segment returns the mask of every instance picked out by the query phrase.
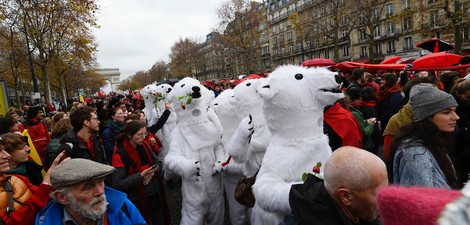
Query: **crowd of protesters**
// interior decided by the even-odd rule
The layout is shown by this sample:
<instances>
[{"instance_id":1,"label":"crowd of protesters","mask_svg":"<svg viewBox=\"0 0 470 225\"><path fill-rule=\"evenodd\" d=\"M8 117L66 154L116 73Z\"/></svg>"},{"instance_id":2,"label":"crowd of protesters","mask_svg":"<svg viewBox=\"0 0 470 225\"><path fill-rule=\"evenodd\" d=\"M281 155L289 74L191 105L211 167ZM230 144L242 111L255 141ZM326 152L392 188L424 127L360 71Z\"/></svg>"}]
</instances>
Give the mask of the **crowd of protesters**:
<instances>
[{"instance_id":1,"label":"crowd of protesters","mask_svg":"<svg viewBox=\"0 0 470 225\"><path fill-rule=\"evenodd\" d=\"M128 95L109 95L105 97L89 97L70 101L68 105L47 103L42 99L39 104L25 106L21 109L11 108L7 114L0 117L0 182L2 186L0 208L1 224L62 224L59 220L51 215L58 210L63 222L69 220L76 224L97 221L101 224L171 224L167 202L161 164L157 156L161 143L156 132L163 126L170 113L170 104L165 105L166 110L156 124L148 128L142 110L145 106L136 92ZM396 185L433 187L448 189L460 189L468 181L470 170L470 130L470 81L454 71L422 71L412 73L405 68L398 74L388 72L377 75L358 68L349 73L340 72L345 98L324 109L324 133L328 135L332 151L345 146L351 146L365 150L379 157L387 166L389 182ZM216 97L226 89L234 87L232 83L224 82L209 87ZM89 189L98 192L101 197L86 202L78 197ZM103 218L103 209L96 209L93 203L107 202L120 202L110 208ZM369 155L353 157L373 160L377 168L382 168L382 164ZM377 218L363 218L359 213L353 223ZM15 193L13 202L7 192L12 189ZM66 157L87 161L66 160L60 163ZM331 159L331 170L341 170L333 167L333 161L338 159ZM294 199L290 206L296 206L300 203ZM332 189L326 184L319 189ZM72 172L68 181L65 172ZM382 180L376 188L388 182ZM298 221L284 224L302 224ZM118 193L126 192L127 198Z\"/></svg>"}]
</instances>

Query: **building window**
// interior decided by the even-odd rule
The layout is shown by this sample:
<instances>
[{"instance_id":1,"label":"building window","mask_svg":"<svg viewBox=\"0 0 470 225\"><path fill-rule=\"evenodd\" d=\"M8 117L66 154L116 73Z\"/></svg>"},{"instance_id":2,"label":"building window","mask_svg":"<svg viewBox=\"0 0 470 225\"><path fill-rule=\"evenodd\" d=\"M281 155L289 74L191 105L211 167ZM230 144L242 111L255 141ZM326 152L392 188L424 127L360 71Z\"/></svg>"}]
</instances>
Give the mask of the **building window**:
<instances>
[{"instance_id":1,"label":"building window","mask_svg":"<svg viewBox=\"0 0 470 225\"><path fill-rule=\"evenodd\" d=\"M395 30L395 24L393 23L387 23L387 34L394 34Z\"/></svg>"},{"instance_id":2,"label":"building window","mask_svg":"<svg viewBox=\"0 0 470 225\"><path fill-rule=\"evenodd\" d=\"M293 53L294 52L294 48L291 44L289 47L289 53Z\"/></svg>"},{"instance_id":3,"label":"building window","mask_svg":"<svg viewBox=\"0 0 470 225\"><path fill-rule=\"evenodd\" d=\"M367 39L366 36L366 34L365 29L360 29L359 32L359 37L360 41L363 41Z\"/></svg>"},{"instance_id":4,"label":"building window","mask_svg":"<svg viewBox=\"0 0 470 225\"><path fill-rule=\"evenodd\" d=\"M301 52L302 50L302 43L298 43L297 46L298 52Z\"/></svg>"},{"instance_id":5,"label":"building window","mask_svg":"<svg viewBox=\"0 0 470 225\"><path fill-rule=\"evenodd\" d=\"M393 15L393 3L390 3L386 5L385 6L386 15L389 16Z\"/></svg>"},{"instance_id":6,"label":"building window","mask_svg":"<svg viewBox=\"0 0 470 225\"><path fill-rule=\"evenodd\" d=\"M439 25L438 22L438 12L436 11L431 11L430 14L430 25L431 27L435 27Z\"/></svg>"},{"instance_id":7,"label":"building window","mask_svg":"<svg viewBox=\"0 0 470 225\"><path fill-rule=\"evenodd\" d=\"M347 36L347 30L346 29L342 29L342 31L341 35L343 38Z\"/></svg>"},{"instance_id":8,"label":"building window","mask_svg":"<svg viewBox=\"0 0 470 225\"><path fill-rule=\"evenodd\" d=\"M282 35L284 34L280 35L280 43L283 44L285 39L284 40L284 35Z\"/></svg>"},{"instance_id":9,"label":"building window","mask_svg":"<svg viewBox=\"0 0 470 225\"><path fill-rule=\"evenodd\" d=\"M377 25L374 30L374 37L379 38L380 38L381 34L380 25Z\"/></svg>"},{"instance_id":10,"label":"building window","mask_svg":"<svg viewBox=\"0 0 470 225\"><path fill-rule=\"evenodd\" d=\"M411 0L403 0L402 3L402 8L405 9L410 9L411 7Z\"/></svg>"},{"instance_id":11,"label":"building window","mask_svg":"<svg viewBox=\"0 0 470 225\"><path fill-rule=\"evenodd\" d=\"M280 32L284 31L284 23L280 23L279 26L279 28Z\"/></svg>"},{"instance_id":12,"label":"building window","mask_svg":"<svg viewBox=\"0 0 470 225\"><path fill-rule=\"evenodd\" d=\"M343 56L349 56L349 46L343 46Z\"/></svg>"},{"instance_id":13,"label":"building window","mask_svg":"<svg viewBox=\"0 0 470 225\"><path fill-rule=\"evenodd\" d=\"M412 37L405 37L404 40L404 50L409 50L413 48Z\"/></svg>"},{"instance_id":14,"label":"building window","mask_svg":"<svg viewBox=\"0 0 470 225\"><path fill-rule=\"evenodd\" d=\"M288 41L292 41L292 32L288 32L287 35L287 39Z\"/></svg>"},{"instance_id":15,"label":"building window","mask_svg":"<svg viewBox=\"0 0 470 225\"><path fill-rule=\"evenodd\" d=\"M375 45L374 52L377 56L378 55L382 54L381 44L380 43L376 43Z\"/></svg>"},{"instance_id":16,"label":"building window","mask_svg":"<svg viewBox=\"0 0 470 225\"><path fill-rule=\"evenodd\" d=\"M379 9L374 9L373 14L374 19L379 19L380 17L380 13Z\"/></svg>"},{"instance_id":17,"label":"building window","mask_svg":"<svg viewBox=\"0 0 470 225\"><path fill-rule=\"evenodd\" d=\"M436 0L428 0L428 4L432 4L436 2Z\"/></svg>"},{"instance_id":18,"label":"building window","mask_svg":"<svg viewBox=\"0 0 470 225\"><path fill-rule=\"evenodd\" d=\"M277 45L277 37L274 37L273 40L273 45Z\"/></svg>"},{"instance_id":19,"label":"building window","mask_svg":"<svg viewBox=\"0 0 470 225\"><path fill-rule=\"evenodd\" d=\"M412 28L412 18L410 17L405 17L403 20L403 28L402 26L403 31L410 31Z\"/></svg>"},{"instance_id":20,"label":"building window","mask_svg":"<svg viewBox=\"0 0 470 225\"><path fill-rule=\"evenodd\" d=\"M359 20L360 24L363 24L365 22L365 18L363 14L359 15Z\"/></svg>"},{"instance_id":21,"label":"building window","mask_svg":"<svg viewBox=\"0 0 470 225\"><path fill-rule=\"evenodd\" d=\"M387 44L387 53L392 53L396 52L395 45L395 41L388 41Z\"/></svg>"},{"instance_id":22,"label":"building window","mask_svg":"<svg viewBox=\"0 0 470 225\"><path fill-rule=\"evenodd\" d=\"M330 51L326 50L324 52L324 58L329 58L329 52Z\"/></svg>"},{"instance_id":23,"label":"building window","mask_svg":"<svg viewBox=\"0 0 470 225\"><path fill-rule=\"evenodd\" d=\"M367 58L368 56L367 51L368 53L367 46L362 46L361 49L361 53L360 57L363 58Z\"/></svg>"},{"instance_id":24,"label":"building window","mask_svg":"<svg viewBox=\"0 0 470 225\"><path fill-rule=\"evenodd\" d=\"M285 53L285 48L283 46L281 49L281 54L284 55Z\"/></svg>"},{"instance_id":25,"label":"building window","mask_svg":"<svg viewBox=\"0 0 470 225\"><path fill-rule=\"evenodd\" d=\"M276 28L276 26L272 26L272 33L275 34L277 33Z\"/></svg>"}]
</instances>

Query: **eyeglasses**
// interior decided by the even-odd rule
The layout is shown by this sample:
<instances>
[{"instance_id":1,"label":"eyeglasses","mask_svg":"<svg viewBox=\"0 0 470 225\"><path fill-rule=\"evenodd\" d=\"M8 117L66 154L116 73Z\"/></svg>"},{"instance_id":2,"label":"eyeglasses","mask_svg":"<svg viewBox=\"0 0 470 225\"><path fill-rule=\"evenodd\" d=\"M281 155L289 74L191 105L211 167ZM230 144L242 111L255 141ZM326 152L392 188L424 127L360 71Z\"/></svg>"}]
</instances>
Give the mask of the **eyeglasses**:
<instances>
[{"instance_id":1,"label":"eyeglasses","mask_svg":"<svg viewBox=\"0 0 470 225\"><path fill-rule=\"evenodd\" d=\"M143 133L137 133L134 135L141 137L146 137L149 133L150 132L145 132Z\"/></svg>"}]
</instances>

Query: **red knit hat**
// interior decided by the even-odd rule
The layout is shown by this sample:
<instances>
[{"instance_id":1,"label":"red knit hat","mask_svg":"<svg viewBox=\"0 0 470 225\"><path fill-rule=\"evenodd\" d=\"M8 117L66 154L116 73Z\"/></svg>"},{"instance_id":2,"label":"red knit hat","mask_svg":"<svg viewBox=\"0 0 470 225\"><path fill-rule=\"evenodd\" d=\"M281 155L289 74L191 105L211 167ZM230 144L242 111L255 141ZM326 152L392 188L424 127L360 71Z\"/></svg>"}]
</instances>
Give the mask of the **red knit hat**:
<instances>
[{"instance_id":1,"label":"red knit hat","mask_svg":"<svg viewBox=\"0 0 470 225\"><path fill-rule=\"evenodd\" d=\"M459 191L434 188L418 187L399 187L389 186L380 190L378 194L378 208L381 218L383 219L384 225L430 225L435 224L446 204L453 201L462 195Z\"/></svg>"}]
</instances>

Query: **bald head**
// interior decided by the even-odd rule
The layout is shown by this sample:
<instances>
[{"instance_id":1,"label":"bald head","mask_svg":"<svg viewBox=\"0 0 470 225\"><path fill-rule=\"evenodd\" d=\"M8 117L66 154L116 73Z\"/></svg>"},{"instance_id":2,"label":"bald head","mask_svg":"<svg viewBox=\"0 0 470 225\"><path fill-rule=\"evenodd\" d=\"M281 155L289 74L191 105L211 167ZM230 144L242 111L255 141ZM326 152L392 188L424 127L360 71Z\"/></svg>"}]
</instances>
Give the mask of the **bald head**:
<instances>
[{"instance_id":1,"label":"bald head","mask_svg":"<svg viewBox=\"0 0 470 225\"><path fill-rule=\"evenodd\" d=\"M386 165L379 157L365 150L350 146L347 146L336 149L325 164L324 171L324 180L327 191L331 194L339 188L346 188L359 191L363 190L373 185L375 177L382 177L385 173L385 177L387 177Z\"/></svg>"},{"instance_id":2,"label":"bald head","mask_svg":"<svg viewBox=\"0 0 470 225\"><path fill-rule=\"evenodd\" d=\"M378 217L377 206L377 193L380 188L388 185L388 178L385 163L377 156L367 151L353 147L341 147L334 152L330 158L325 164L324 175L324 183L326 190L350 220L354 221L358 218L370 221L374 220Z\"/></svg>"}]
</instances>

